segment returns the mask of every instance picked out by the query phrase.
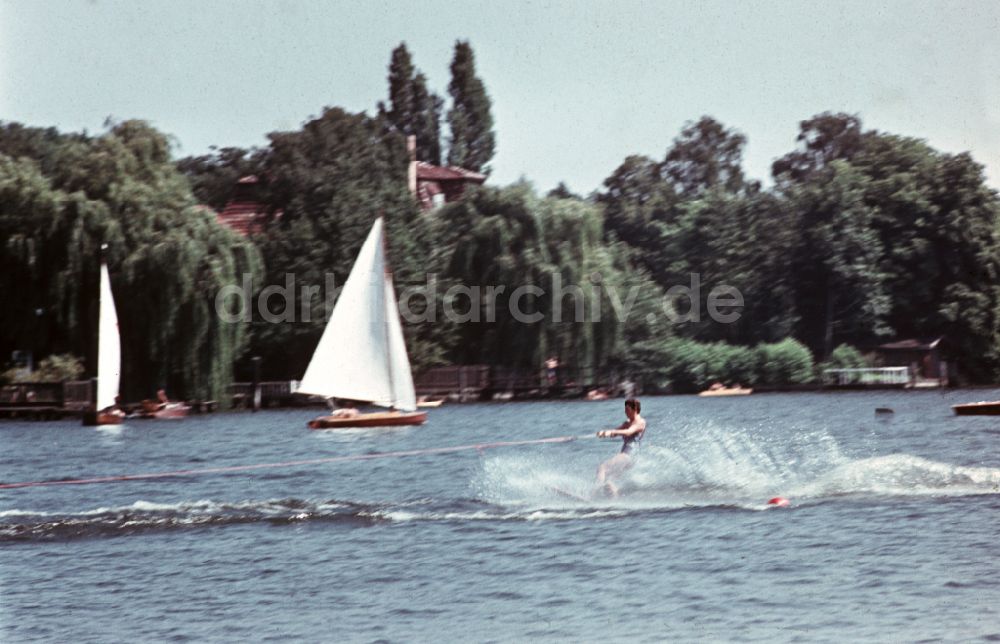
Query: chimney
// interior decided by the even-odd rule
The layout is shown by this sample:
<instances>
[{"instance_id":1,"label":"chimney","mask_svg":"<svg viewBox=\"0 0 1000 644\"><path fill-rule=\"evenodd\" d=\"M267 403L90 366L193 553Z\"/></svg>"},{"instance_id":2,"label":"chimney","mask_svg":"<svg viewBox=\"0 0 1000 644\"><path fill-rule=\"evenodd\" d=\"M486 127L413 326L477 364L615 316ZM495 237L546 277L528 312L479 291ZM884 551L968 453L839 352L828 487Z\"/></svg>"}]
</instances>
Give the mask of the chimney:
<instances>
[{"instance_id":1,"label":"chimney","mask_svg":"<svg viewBox=\"0 0 1000 644\"><path fill-rule=\"evenodd\" d=\"M417 195L417 170L416 147L416 137L413 135L408 135L406 141L409 160L408 173L408 187L410 192L415 196Z\"/></svg>"}]
</instances>

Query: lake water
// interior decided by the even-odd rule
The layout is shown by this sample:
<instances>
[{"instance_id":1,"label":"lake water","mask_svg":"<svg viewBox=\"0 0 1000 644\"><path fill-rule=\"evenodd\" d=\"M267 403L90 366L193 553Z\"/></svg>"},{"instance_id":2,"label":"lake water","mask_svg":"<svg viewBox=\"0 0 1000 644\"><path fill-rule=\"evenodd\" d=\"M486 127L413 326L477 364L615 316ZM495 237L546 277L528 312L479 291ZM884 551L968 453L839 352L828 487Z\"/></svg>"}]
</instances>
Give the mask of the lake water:
<instances>
[{"instance_id":1,"label":"lake water","mask_svg":"<svg viewBox=\"0 0 1000 644\"><path fill-rule=\"evenodd\" d=\"M555 489L589 497L597 464L617 451L619 442L588 437L571 442L310 464L162 479L0 490L0 639L6 642L477 641L660 641L694 640L837 641L1000 640L1000 418L952 416L951 403L1000 398L1000 391L765 394L741 398L649 397L641 401L650 429L618 499L575 500ZM315 409L208 415L179 421L130 421L119 429L84 428L73 422L0 422L0 480L16 482L211 468L586 434L623 421L622 400L452 405L433 410L422 428L310 432L305 425ZM790 498L792 507L767 509L766 500L778 494ZM876 416L876 407L890 407L896 413Z\"/></svg>"}]
</instances>

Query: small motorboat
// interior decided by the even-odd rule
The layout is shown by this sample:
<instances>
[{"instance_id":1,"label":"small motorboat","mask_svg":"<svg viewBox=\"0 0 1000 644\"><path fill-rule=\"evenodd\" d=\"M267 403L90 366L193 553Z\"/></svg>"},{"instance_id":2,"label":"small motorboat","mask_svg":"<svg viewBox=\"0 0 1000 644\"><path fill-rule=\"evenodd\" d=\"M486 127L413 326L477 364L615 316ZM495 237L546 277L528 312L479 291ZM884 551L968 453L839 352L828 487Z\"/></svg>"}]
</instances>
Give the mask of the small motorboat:
<instances>
[{"instance_id":1,"label":"small motorboat","mask_svg":"<svg viewBox=\"0 0 1000 644\"><path fill-rule=\"evenodd\" d=\"M753 388L743 388L739 386L730 387L718 386L713 385L713 386L706 390L699 392L698 396L705 397L728 396L739 396L748 395L753 392Z\"/></svg>"},{"instance_id":2,"label":"small motorboat","mask_svg":"<svg viewBox=\"0 0 1000 644\"><path fill-rule=\"evenodd\" d=\"M148 419L173 419L186 417L191 408L190 406L184 403L171 401L167 398L165 391L161 389L158 392L158 396L157 400L145 400L141 401L141 408L137 418Z\"/></svg>"},{"instance_id":3,"label":"small motorboat","mask_svg":"<svg viewBox=\"0 0 1000 644\"><path fill-rule=\"evenodd\" d=\"M435 408L440 407L444 403L445 399L443 398L430 398L422 396L418 398L417 403L417 408Z\"/></svg>"},{"instance_id":4,"label":"small motorboat","mask_svg":"<svg viewBox=\"0 0 1000 644\"><path fill-rule=\"evenodd\" d=\"M953 405L952 408L956 415L1000 415L1000 401L982 401L978 402Z\"/></svg>"}]
</instances>

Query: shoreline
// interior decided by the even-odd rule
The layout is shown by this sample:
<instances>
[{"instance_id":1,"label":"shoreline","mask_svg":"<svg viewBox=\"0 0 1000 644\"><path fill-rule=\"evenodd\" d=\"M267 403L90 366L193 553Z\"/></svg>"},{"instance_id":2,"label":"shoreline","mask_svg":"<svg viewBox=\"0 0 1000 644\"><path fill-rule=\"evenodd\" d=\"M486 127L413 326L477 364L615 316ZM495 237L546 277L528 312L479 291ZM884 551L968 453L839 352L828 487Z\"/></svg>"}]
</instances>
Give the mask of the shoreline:
<instances>
[{"instance_id":1,"label":"shoreline","mask_svg":"<svg viewBox=\"0 0 1000 644\"><path fill-rule=\"evenodd\" d=\"M959 387L933 387L865 386L824 387L816 385L805 385L789 387L769 387L757 389L750 396L758 396L782 394L849 394L869 392L934 393L941 395L952 392L997 390L997 398L1000 399L1000 384L987 385L974 385ZM84 411L80 409L48 406L0 408L0 425L6 421L21 421L44 422L72 419L82 419ZM445 404L466 406L480 404L556 402L577 402L586 403L624 400L624 396L610 396L602 400L589 400L581 396L536 395L523 397L480 399L455 397L446 399ZM297 401L290 404L264 404L257 411L245 406L236 405L224 410L215 405L206 406L200 411L194 411L198 403L192 409L191 417L222 414L250 414L262 411L324 409L325 405L318 402ZM635 394L642 397L651 398L669 397L674 398L700 398L697 393L647 392ZM747 396L721 396L708 398L732 398L744 401ZM127 420L148 420L135 417Z\"/></svg>"}]
</instances>

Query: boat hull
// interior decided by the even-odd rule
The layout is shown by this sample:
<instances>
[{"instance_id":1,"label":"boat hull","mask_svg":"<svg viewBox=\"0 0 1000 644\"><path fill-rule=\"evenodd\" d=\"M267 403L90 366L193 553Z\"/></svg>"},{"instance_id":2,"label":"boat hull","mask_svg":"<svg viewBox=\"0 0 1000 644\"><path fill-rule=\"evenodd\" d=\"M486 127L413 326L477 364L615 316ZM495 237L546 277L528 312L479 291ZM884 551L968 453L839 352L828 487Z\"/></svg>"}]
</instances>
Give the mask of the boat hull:
<instances>
[{"instance_id":1,"label":"boat hull","mask_svg":"<svg viewBox=\"0 0 1000 644\"><path fill-rule=\"evenodd\" d=\"M93 426L116 425L122 424L124 419L124 415L120 413L108 412L97 412L89 411L84 413L82 423L85 426Z\"/></svg>"},{"instance_id":2,"label":"boat hull","mask_svg":"<svg viewBox=\"0 0 1000 644\"><path fill-rule=\"evenodd\" d=\"M329 416L321 416L312 420L308 423L309 429L327 429L371 427L418 425L426 422L427 412L382 412L362 414L349 418Z\"/></svg>"},{"instance_id":3,"label":"boat hull","mask_svg":"<svg viewBox=\"0 0 1000 644\"><path fill-rule=\"evenodd\" d=\"M1000 401L985 401L981 402L955 405L952 406L953 410L956 415L1000 415Z\"/></svg>"},{"instance_id":4,"label":"boat hull","mask_svg":"<svg viewBox=\"0 0 1000 644\"><path fill-rule=\"evenodd\" d=\"M753 390L749 388L742 388L738 389L732 388L734 389L726 389L708 390L700 392L697 396L704 397L736 396L750 395Z\"/></svg>"},{"instance_id":5,"label":"boat hull","mask_svg":"<svg viewBox=\"0 0 1000 644\"><path fill-rule=\"evenodd\" d=\"M147 401L143 401L143 408L138 417L144 419L177 419L186 417L190 410L190 406L178 403L169 403L165 408L157 409L154 406L147 404Z\"/></svg>"}]
</instances>

